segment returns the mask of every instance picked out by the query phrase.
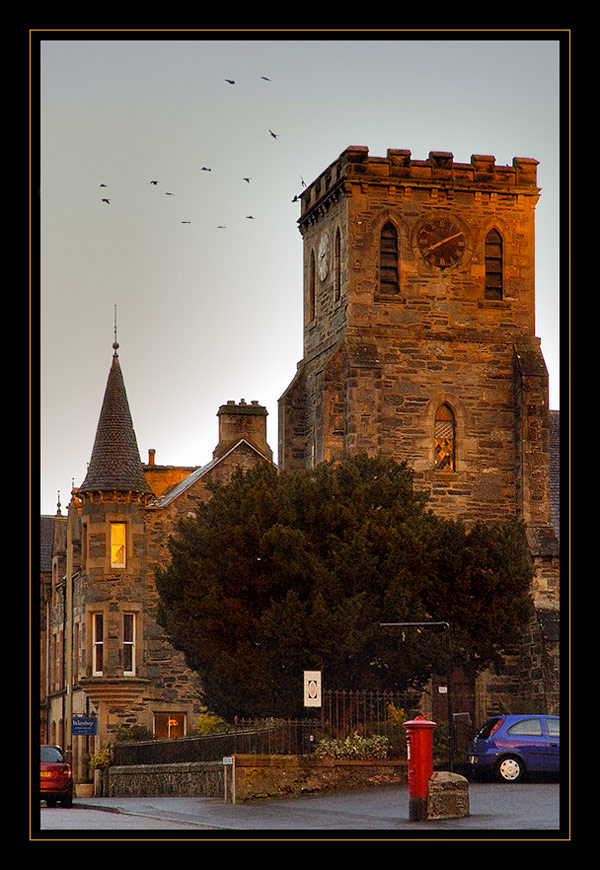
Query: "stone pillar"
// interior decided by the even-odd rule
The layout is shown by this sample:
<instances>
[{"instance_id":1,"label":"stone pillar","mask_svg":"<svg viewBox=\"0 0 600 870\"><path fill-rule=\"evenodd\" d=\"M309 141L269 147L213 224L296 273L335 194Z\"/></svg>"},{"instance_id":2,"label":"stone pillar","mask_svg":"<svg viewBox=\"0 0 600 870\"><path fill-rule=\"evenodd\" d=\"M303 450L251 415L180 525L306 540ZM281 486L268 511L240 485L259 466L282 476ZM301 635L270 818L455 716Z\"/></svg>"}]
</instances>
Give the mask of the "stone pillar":
<instances>
[{"instance_id":1,"label":"stone pillar","mask_svg":"<svg viewBox=\"0 0 600 870\"><path fill-rule=\"evenodd\" d=\"M467 779L457 774L446 771L435 771L428 780L426 819L438 819L470 816L468 784Z\"/></svg>"}]
</instances>

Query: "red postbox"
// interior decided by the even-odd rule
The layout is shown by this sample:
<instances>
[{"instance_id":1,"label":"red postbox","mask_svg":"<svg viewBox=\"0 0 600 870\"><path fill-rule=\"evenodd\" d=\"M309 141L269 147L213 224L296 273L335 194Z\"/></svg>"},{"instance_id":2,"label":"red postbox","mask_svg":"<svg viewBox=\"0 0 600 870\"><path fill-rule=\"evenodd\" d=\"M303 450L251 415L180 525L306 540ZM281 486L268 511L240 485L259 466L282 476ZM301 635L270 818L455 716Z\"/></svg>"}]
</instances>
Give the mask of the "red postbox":
<instances>
[{"instance_id":1,"label":"red postbox","mask_svg":"<svg viewBox=\"0 0 600 870\"><path fill-rule=\"evenodd\" d=\"M409 820L423 820L426 816L427 790L428 781L433 772L433 757L432 736L436 723L419 715L415 719L402 723L407 732L407 751L409 798Z\"/></svg>"}]
</instances>

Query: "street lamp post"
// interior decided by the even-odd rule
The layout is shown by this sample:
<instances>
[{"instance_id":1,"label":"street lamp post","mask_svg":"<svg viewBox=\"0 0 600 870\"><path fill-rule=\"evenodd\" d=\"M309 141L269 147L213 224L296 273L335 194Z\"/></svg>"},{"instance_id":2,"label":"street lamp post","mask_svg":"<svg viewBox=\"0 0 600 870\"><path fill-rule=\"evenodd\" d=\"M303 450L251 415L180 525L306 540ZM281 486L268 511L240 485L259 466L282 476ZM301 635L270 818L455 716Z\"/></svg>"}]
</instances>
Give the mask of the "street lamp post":
<instances>
[{"instance_id":1,"label":"street lamp post","mask_svg":"<svg viewBox=\"0 0 600 870\"><path fill-rule=\"evenodd\" d=\"M380 627L418 627L425 628L442 627L445 631L446 678L447 723L448 729L448 757L449 771L453 770L454 737L453 730L453 724L451 710L450 673L449 636L449 632L450 624L445 621L428 621L426 622L400 622L380 623Z\"/></svg>"}]
</instances>

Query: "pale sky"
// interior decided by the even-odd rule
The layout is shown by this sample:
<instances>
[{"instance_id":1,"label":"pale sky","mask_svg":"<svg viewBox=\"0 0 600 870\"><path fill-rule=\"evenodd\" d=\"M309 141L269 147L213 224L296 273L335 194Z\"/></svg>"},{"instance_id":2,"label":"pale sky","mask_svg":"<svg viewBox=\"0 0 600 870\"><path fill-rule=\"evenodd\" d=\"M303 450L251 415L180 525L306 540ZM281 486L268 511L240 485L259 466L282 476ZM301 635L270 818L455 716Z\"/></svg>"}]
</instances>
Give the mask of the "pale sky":
<instances>
[{"instance_id":1,"label":"pale sky","mask_svg":"<svg viewBox=\"0 0 600 870\"><path fill-rule=\"evenodd\" d=\"M538 159L538 184L542 190L536 213L536 330L550 375L550 407L559 409L559 41L536 31L505 40L484 31L469 40L418 38L409 32L391 31L384 40L333 31L315 39L282 31L262 40L242 31L215 36L203 31L101 33L44 34L40 48L41 344L41 513L55 514L58 490L64 513L73 483L82 483L90 457L112 355L114 309L117 305L119 355L142 460L155 448L157 464L205 465L218 440L217 410L227 400L257 400L268 409L268 441L277 459L277 401L292 379L302 355L302 241L297 225L300 204L291 200L350 145L368 146L370 156L385 156L388 148L409 149L414 159L426 159L431 150L452 151L456 162L469 162L472 154L493 154L498 164L511 164L514 156Z\"/></svg>"}]
</instances>

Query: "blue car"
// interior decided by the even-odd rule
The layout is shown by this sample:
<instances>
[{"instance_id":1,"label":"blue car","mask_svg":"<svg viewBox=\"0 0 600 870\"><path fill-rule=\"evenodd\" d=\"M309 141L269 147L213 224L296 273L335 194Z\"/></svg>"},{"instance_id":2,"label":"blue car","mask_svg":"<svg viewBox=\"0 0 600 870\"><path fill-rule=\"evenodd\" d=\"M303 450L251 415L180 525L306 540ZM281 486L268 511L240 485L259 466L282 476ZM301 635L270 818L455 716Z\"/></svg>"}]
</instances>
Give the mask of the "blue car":
<instances>
[{"instance_id":1,"label":"blue car","mask_svg":"<svg viewBox=\"0 0 600 870\"><path fill-rule=\"evenodd\" d=\"M560 716L528 714L530 715L517 715L493 716L480 728L471 744L468 761L473 771L490 774L501 782L512 783L520 781L528 773L558 773L560 765Z\"/></svg>"}]
</instances>

